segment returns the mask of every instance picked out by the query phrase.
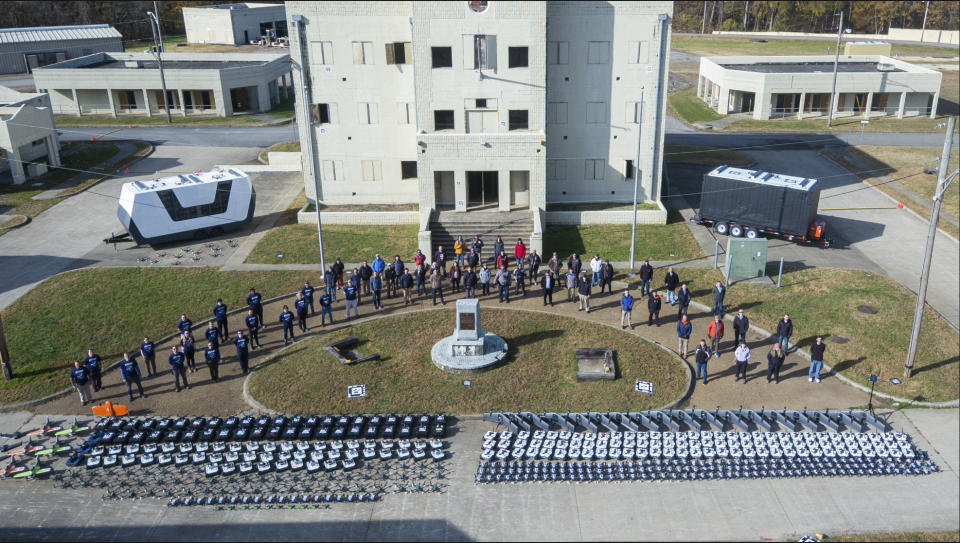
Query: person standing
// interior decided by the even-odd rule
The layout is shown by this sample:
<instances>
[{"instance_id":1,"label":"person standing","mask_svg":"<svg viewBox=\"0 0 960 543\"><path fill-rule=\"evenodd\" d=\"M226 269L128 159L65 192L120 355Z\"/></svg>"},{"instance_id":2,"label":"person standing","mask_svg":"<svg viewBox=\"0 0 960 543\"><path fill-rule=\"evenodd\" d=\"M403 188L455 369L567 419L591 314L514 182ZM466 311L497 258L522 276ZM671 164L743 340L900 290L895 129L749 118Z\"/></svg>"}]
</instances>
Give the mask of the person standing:
<instances>
[{"instance_id":1,"label":"person standing","mask_svg":"<svg viewBox=\"0 0 960 543\"><path fill-rule=\"evenodd\" d=\"M578 289L579 301L578 312L585 309L588 314L590 311L590 297L592 284L585 274L582 274L579 282Z\"/></svg>"},{"instance_id":2,"label":"person standing","mask_svg":"<svg viewBox=\"0 0 960 543\"><path fill-rule=\"evenodd\" d=\"M92 400L92 395L90 387L90 377L88 372L80 360L74 362L74 367L69 373L70 379L73 387L78 393L81 400L82 406L86 406L88 402Z\"/></svg>"},{"instance_id":3,"label":"person standing","mask_svg":"<svg viewBox=\"0 0 960 543\"><path fill-rule=\"evenodd\" d=\"M180 352L179 346L175 345L171 349L172 353L168 358L168 362L171 368L175 381L175 389L178 393L181 389L180 381L183 380L183 387L189 389L190 387L187 380L186 369L184 362L184 354Z\"/></svg>"},{"instance_id":4,"label":"person standing","mask_svg":"<svg viewBox=\"0 0 960 543\"><path fill-rule=\"evenodd\" d=\"M648 295L651 290L650 286L654 271L653 267L649 264L649 259L645 259L643 264L639 267L639 274L641 285L641 296Z\"/></svg>"},{"instance_id":5,"label":"person standing","mask_svg":"<svg viewBox=\"0 0 960 543\"><path fill-rule=\"evenodd\" d=\"M789 351L789 339L792 335L793 331L793 326L792 322L786 313L778 323L776 331L778 338L778 342L784 354Z\"/></svg>"},{"instance_id":6,"label":"person standing","mask_svg":"<svg viewBox=\"0 0 960 543\"><path fill-rule=\"evenodd\" d=\"M155 344L146 336L145 336L140 346L140 354L144 361L148 372L148 377L151 377L157 373L155 351Z\"/></svg>"},{"instance_id":7,"label":"person standing","mask_svg":"<svg viewBox=\"0 0 960 543\"><path fill-rule=\"evenodd\" d=\"M475 235L471 247L475 253L478 261L482 261L482 249L484 244L479 235Z\"/></svg>"},{"instance_id":8,"label":"person standing","mask_svg":"<svg viewBox=\"0 0 960 543\"><path fill-rule=\"evenodd\" d=\"M332 307L333 301L331 297L325 293L318 299L321 309L321 325L324 326L326 325L326 320L328 317L332 325L334 322Z\"/></svg>"},{"instance_id":9,"label":"person standing","mask_svg":"<svg viewBox=\"0 0 960 543\"><path fill-rule=\"evenodd\" d=\"M369 265L367 261L364 261L359 270L361 282L361 290L362 294L370 295L370 279L372 278L374 271L371 265Z\"/></svg>"},{"instance_id":10,"label":"person standing","mask_svg":"<svg viewBox=\"0 0 960 543\"><path fill-rule=\"evenodd\" d=\"M443 245L440 245L435 253L433 263L437 265L438 268L440 268L442 274L446 274L446 256L443 249Z\"/></svg>"},{"instance_id":11,"label":"person standing","mask_svg":"<svg viewBox=\"0 0 960 543\"><path fill-rule=\"evenodd\" d=\"M749 320L745 315L743 309L739 309L737 315L733 320L733 326L735 334L735 339L734 344L738 345L746 339L746 334L749 329Z\"/></svg>"},{"instance_id":12,"label":"person standing","mask_svg":"<svg viewBox=\"0 0 960 543\"><path fill-rule=\"evenodd\" d=\"M210 372L211 379L215 382L219 382L219 372L220 354L218 346L212 342L208 342L204 355L206 363Z\"/></svg>"},{"instance_id":13,"label":"person standing","mask_svg":"<svg viewBox=\"0 0 960 543\"><path fill-rule=\"evenodd\" d=\"M524 271L524 264L526 257L526 247L522 239L518 238L517 242L514 248L514 254L517 268L522 272Z\"/></svg>"},{"instance_id":14,"label":"person standing","mask_svg":"<svg viewBox=\"0 0 960 543\"><path fill-rule=\"evenodd\" d=\"M667 272L664 279L664 285L666 292L666 302L676 306L676 290L680 283L678 275L671 266Z\"/></svg>"},{"instance_id":15,"label":"person standing","mask_svg":"<svg viewBox=\"0 0 960 543\"><path fill-rule=\"evenodd\" d=\"M568 260L567 265L568 269L572 269L577 277L578 277L582 269L582 262L580 256L576 253L572 253Z\"/></svg>"},{"instance_id":16,"label":"person standing","mask_svg":"<svg viewBox=\"0 0 960 543\"><path fill-rule=\"evenodd\" d=\"M371 264L372 271L381 275L381 279L387 265L385 261L378 252L376 253L374 258Z\"/></svg>"},{"instance_id":17,"label":"person standing","mask_svg":"<svg viewBox=\"0 0 960 543\"><path fill-rule=\"evenodd\" d=\"M454 245L455 263L460 266L464 265L463 264L465 244L463 240L462 236L458 235L457 239L455 240Z\"/></svg>"},{"instance_id":18,"label":"person standing","mask_svg":"<svg viewBox=\"0 0 960 543\"><path fill-rule=\"evenodd\" d=\"M822 336L818 335L815 340L815 342L811 347L811 360L810 369L808 375L808 381L815 381L819 384L821 382L820 375L823 363L825 350L826 346Z\"/></svg>"},{"instance_id":19,"label":"person standing","mask_svg":"<svg viewBox=\"0 0 960 543\"><path fill-rule=\"evenodd\" d=\"M625 329L628 324L632 330L633 329L632 318L632 311L634 303L634 299L627 288L624 291L621 297L621 329Z\"/></svg>"},{"instance_id":20,"label":"person standing","mask_svg":"<svg viewBox=\"0 0 960 543\"><path fill-rule=\"evenodd\" d=\"M722 317L724 316L723 307L723 303L726 291L726 289L720 281L717 281L712 290L713 298L713 303L712 314Z\"/></svg>"},{"instance_id":21,"label":"person standing","mask_svg":"<svg viewBox=\"0 0 960 543\"><path fill-rule=\"evenodd\" d=\"M448 278L451 284L451 292L455 294L460 290L461 276L461 272L460 267L455 261L451 266L449 273Z\"/></svg>"},{"instance_id":22,"label":"person standing","mask_svg":"<svg viewBox=\"0 0 960 543\"><path fill-rule=\"evenodd\" d=\"M491 273L484 262L481 266L480 272L478 274L478 279L480 283L482 291L482 295L486 296L489 294L489 290L491 278Z\"/></svg>"},{"instance_id":23,"label":"person standing","mask_svg":"<svg viewBox=\"0 0 960 543\"><path fill-rule=\"evenodd\" d=\"M309 311L311 315L315 314L314 301L314 295L315 289L311 286L310 281L305 281L304 286L300 290L300 292L303 296L309 306Z\"/></svg>"},{"instance_id":24,"label":"person standing","mask_svg":"<svg viewBox=\"0 0 960 543\"><path fill-rule=\"evenodd\" d=\"M527 257L527 261L528 278L531 285L533 285L536 279L539 275L539 269L542 263L542 259L535 249L531 249L531 253Z\"/></svg>"},{"instance_id":25,"label":"person standing","mask_svg":"<svg viewBox=\"0 0 960 543\"><path fill-rule=\"evenodd\" d=\"M183 333L190 330L192 327L192 321L188 318L187 318L186 314L182 314L180 319L177 324L177 328L179 333Z\"/></svg>"},{"instance_id":26,"label":"person standing","mask_svg":"<svg viewBox=\"0 0 960 543\"><path fill-rule=\"evenodd\" d=\"M342 288L344 282L344 278L345 266L340 257L337 257L333 265L333 270L335 274L336 283L335 284L337 288Z\"/></svg>"},{"instance_id":27,"label":"person standing","mask_svg":"<svg viewBox=\"0 0 960 543\"><path fill-rule=\"evenodd\" d=\"M374 271L370 281L370 289L372 293L372 297L374 309L377 310L382 309L382 293L383 281L379 272Z\"/></svg>"},{"instance_id":28,"label":"person standing","mask_svg":"<svg viewBox=\"0 0 960 543\"><path fill-rule=\"evenodd\" d=\"M464 274L463 280L465 292L465 298L476 298L477 273L473 271L474 267L467 267L466 271Z\"/></svg>"},{"instance_id":29,"label":"person standing","mask_svg":"<svg viewBox=\"0 0 960 543\"><path fill-rule=\"evenodd\" d=\"M505 246L501 236L498 235L494 243L493 248L493 254L495 258L500 256L504 252ZM499 269L499 264L496 268Z\"/></svg>"},{"instance_id":30,"label":"person standing","mask_svg":"<svg viewBox=\"0 0 960 543\"><path fill-rule=\"evenodd\" d=\"M713 352L715 357L719 357L720 343L724 333L724 324L719 315L714 315L714 319L708 326L708 336L711 340L711 349Z\"/></svg>"},{"instance_id":31,"label":"person standing","mask_svg":"<svg viewBox=\"0 0 960 543\"><path fill-rule=\"evenodd\" d=\"M439 296L442 305L445 305L442 288L443 274L439 268L439 267L432 270L430 278L430 282L431 286L434 306L437 304L437 297Z\"/></svg>"},{"instance_id":32,"label":"person standing","mask_svg":"<svg viewBox=\"0 0 960 543\"><path fill-rule=\"evenodd\" d=\"M183 350L182 354L186 357L187 364L191 372L196 372L195 355L196 348L195 346L195 342L191 332L188 330L181 335L180 344Z\"/></svg>"},{"instance_id":33,"label":"person standing","mask_svg":"<svg viewBox=\"0 0 960 543\"><path fill-rule=\"evenodd\" d=\"M396 294L397 283L395 273L392 265L388 265L385 269L381 277L383 286L387 291L386 297L393 298Z\"/></svg>"},{"instance_id":34,"label":"person standing","mask_svg":"<svg viewBox=\"0 0 960 543\"><path fill-rule=\"evenodd\" d=\"M689 339L692 333L692 324L686 315L682 315L677 324L678 346L678 354L685 359L687 358L688 346Z\"/></svg>"},{"instance_id":35,"label":"person standing","mask_svg":"<svg viewBox=\"0 0 960 543\"><path fill-rule=\"evenodd\" d=\"M308 303L305 296L300 292L295 300L294 304L298 322L298 326L301 332L306 333L308 329L307 323L308 311Z\"/></svg>"},{"instance_id":36,"label":"person standing","mask_svg":"<svg viewBox=\"0 0 960 543\"><path fill-rule=\"evenodd\" d=\"M404 306L413 303L411 291L414 285L414 281L408 269L404 268L399 280L400 286L403 294Z\"/></svg>"},{"instance_id":37,"label":"person standing","mask_svg":"<svg viewBox=\"0 0 960 543\"><path fill-rule=\"evenodd\" d=\"M220 337L218 329L213 321L209 321L207 329L204 332L204 336L207 342L212 342L218 346Z\"/></svg>"},{"instance_id":38,"label":"person standing","mask_svg":"<svg viewBox=\"0 0 960 543\"><path fill-rule=\"evenodd\" d=\"M648 326L652 326L655 318L658 328L660 325L659 314L662 304L662 300L657 291L653 291L648 298L648 309L649 313L648 320Z\"/></svg>"},{"instance_id":39,"label":"person standing","mask_svg":"<svg viewBox=\"0 0 960 543\"><path fill-rule=\"evenodd\" d=\"M507 267L509 264L509 260L507 256L504 251L499 251L501 252L496 255L496 259L495 263L498 270L503 267Z\"/></svg>"},{"instance_id":40,"label":"person standing","mask_svg":"<svg viewBox=\"0 0 960 543\"><path fill-rule=\"evenodd\" d=\"M399 254L395 254L395 259L392 264L393 271L394 275L394 291L398 288L403 288L399 286L400 279L406 269L406 267Z\"/></svg>"},{"instance_id":41,"label":"person standing","mask_svg":"<svg viewBox=\"0 0 960 543\"><path fill-rule=\"evenodd\" d=\"M130 402L134 401L132 389L133 385L136 385L141 399L146 398L141 381L141 372L139 366L136 361L131 358L129 352L125 352L119 368L122 381L126 386Z\"/></svg>"},{"instance_id":42,"label":"person standing","mask_svg":"<svg viewBox=\"0 0 960 543\"><path fill-rule=\"evenodd\" d=\"M414 274L415 274L416 288L416 293L418 297L426 293L426 286L427 272L424 264L422 262L416 266Z\"/></svg>"},{"instance_id":43,"label":"person standing","mask_svg":"<svg viewBox=\"0 0 960 543\"><path fill-rule=\"evenodd\" d=\"M605 260L601 268L601 289L600 293L602 296L605 288L606 288L608 294L612 294L612 282L614 275L614 269L609 260Z\"/></svg>"},{"instance_id":44,"label":"person standing","mask_svg":"<svg viewBox=\"0 0 960 543\"><path fill-rule=\"evenodd\" d=\"M253 310L258 320L258 326L262 329L266 328L263 318L262 296L253 288L250 288L249 292L246 298L246 302L248 303L248 307Z\"/></svg>"},{"instance_id":45,"label":"person standing","mask_svg":"<svg viewBox=\"0 0 960 543\"><path fill-rule=\"evenodd\" d=\"M219 335L218 339L223 340L229 335L227 315L228 311L227 306L223 303L222 299L218 298L216 304L213 308L212 312L216 323L216 327Z\"/></svg>"},{"instance_id":46,"label":"person standing","mask_svg":"<svg viewBox=\"0 0 960 543\"><path fill-rule=\"evenodd\" d=\"M590 260L589 264L592 272L591 282L592 286L596 286L600 284L600 274L603 262L598 253Z\"/></svg>"},{"instance_id":47,"label":"person standing","mask_svg":"<svg viewBox=\"0 0 960 543\"><path fill-rule=\"evenodd\" d=\"M554 288L555 279L552 271L548 268L544 273L542 279L541 277L540 285L543 291L543 304L545 307L548 303L552 308L553 304L552 296Z\"/></svg>"},{"instance_id":48,"label":"person standing","mask_svg":"<svg viewBox=\"0 0 960 543\"><path fill-rule=\"evenodd\" d=\"M361 273L359 268L354 268L346 282L347 284L351 286L355 289L357 306L359 306L361 302L361 293L363 282L361 278Z\"/></svg>"},{"instance_id":49,"label":"person standing","mask_svg":"<svg viewBox=\"0 0 960 543\"><path fill-rule=\"evenodd\" d=\"M324 292L331 297L331 301L336 301L337 283L337 275L333 269L333 265L330 265L324 275Z\"/></svg>"},{"instance_id":50,"label":"person standing","mask_svg":"<svg viewBox=\"0 0 960 543\"><path fill-rule=\"evenodd\" d=\"M736 373L735 382L739 380L742 376L745 385L747 381L746 375L747 369L747 364L751 356L751 351L745 342L741 342L734 352L734 357L736 365Z\"/></svg>"},{"instance_id":51,"label":"person standing","mask_svg":"<svg viewBox=\"0 0 960 543\"><path fill-rule=\"evenodd\" d=\"M515 290L514 294L518 296L525 296L525 273L523 269L519 266L515 268L512 274L515 282Z\"/></svg>"},{"instance_id":52,"label":"person standing","mask_svg":"<svg viewBox=\"0 0 960 543\"><path fill-rule=\"evenodd\" d=\"M682 315L688 314L688 308L692 298L692 294L688 289L686 284L682 284L677 294L677 303L679 306L678 314L678 318Z\"/></svg>"},{"instance_id":53,"label":"person standing","mask_svg":"<svg viewBox=\"0 0 960 543\"><path fill-rule=\"evenodd\" d=\"M248 329L248 333L250 334L251 342L251 348L254 348L252 344L254 342L256 343L256 347L261 347L258 336L259 329L257 316L255 314L253 309L248 309L248 314L245 318L245 323Z\"/></svg>"},{"instance_id":54,"label":"person standing","mask_svg":"<svg viewBox=\"0 0 960 543\"><path fill-rule=\"evenodd\" d=\"M84 361L84 365L89 375L92 382L94 392L99 392L102 387L102 361L100 356L94 353L93 349L88 349L88 354Z\"/></svg>"},{"instance_id":55,"label":"person standing","mask_svg":"<svg viewBox=\"0 0 960 543\"><path fill-rule=\"evenodd\" d=\"M243 331L238 329L234 340L233 341L236 348L238 361L243 375L246 375L249 371L249 338L241 332ZM327 296L325 293L323 296Z\"/></svg>"},{"instance_id":56,"label":"person standing","mask_svg":"<svg viewBox=\"0 0 960 543\"><path fill-rule=\"evenodd\" d=\"M709 362L711 355L711 349L706 344L705 340L701 339L695 351L695 358L697 370L696 377L697 379L701 378L702 373L703 384L707 384L707 363Z\"/></svg>"},{"instance_id":57,"label":"person standing","mask_svg":"<svg viewBox=\"0 0 960 543\"><path fill-rule=\"evenodd\" d=\"M565 275L565 285L567 289L567 301L572 302L576 300L575 295L576 295L578 280L577 274L574 272L573 268L568 268L568 271Z\"/></svg>"},{"instance_id":58,"label":"person standing","mask_svg":"<svg viewBox=\"0 0 960 543\"><path fill-rule=\"evenodd\" d=\"M779 384L779 372L785 359L784 351L781 348L779 343L775 343L767 356L768 366L767 382L770 383L773 379L775 384Z\"/></svg>"},{"instance_id":59,"label":"person standing","mask_svg":"<svg viewBox=\"0 0 960 543\"><path fill-rule=\"evenodd\" d=\"M507 304L509 301L511 277L510 273L505 266L501 266L494 279L494 281L497 285L498 289L498 295L499 303L503 303L505 299Z\"/></svg>"},{"instance_id":60,"label":"person standing","mask_svg":"<svg viewBox=\"0 0 960 543\"><path fill-rule=\"evenodd\" d=\"M479 269L480 261L480 257L472 247L467 257L467 265L475 270Z\"/></svg>"},{"instance_id":61,"label":"person standing","mask_svg":"<svg viewBox=\"0 0 960 543\"><path fill-rule=\"evenodd\" d=\"M294 333L293 323L294 315L289 309L287 305L284 305L278 319L282 326L284 343L285 345L292 341L296 341Z\"/></svg>"},{"instance_id":62,"label":"person standing","mask_svg":"<svg viewBox=\"0 0 960 543\"><path fill-rule=\"evenodd\" d=\"M348 282L348 283L344 285L343 290L345 305L345 318L350 319L350 310L353 309L354 315L355 317L359 317L358 306L358 291L356 286Z\"/></svg>"},{"instance_id":63,"label":"person standing","mask_svg":"<svg viewBox=\"0 0 960 543\"><path fill-rule=\"evenodd\" d=\"M425 265L426 257L419 248L413 258L415 266L416 267L423 265Z\"/></svg>"},{"instance_id":64,"label":"person standing","mask_svg":"<svg viewBox=\"0 0 960 543\"><path fill-rule=\"evenodd\" d=\"M555 280L554 283L561 277L560 262L556 252L553 252L552 255L547 264L547 266Z\"/></svg>"}]
</instances>

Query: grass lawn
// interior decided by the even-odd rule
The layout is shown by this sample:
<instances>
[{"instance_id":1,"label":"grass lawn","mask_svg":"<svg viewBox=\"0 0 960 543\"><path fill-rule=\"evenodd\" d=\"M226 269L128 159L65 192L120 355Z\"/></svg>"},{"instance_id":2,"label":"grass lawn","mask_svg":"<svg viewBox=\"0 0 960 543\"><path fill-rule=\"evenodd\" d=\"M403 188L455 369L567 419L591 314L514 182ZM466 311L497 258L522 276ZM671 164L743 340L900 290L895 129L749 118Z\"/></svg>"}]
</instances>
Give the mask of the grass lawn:
<instances>
[{"instance_id":1,"label":"grass lawn","mask_svg":"<svg viewBox=\"0 0 960 543\"><path fill-rule=\"evenodd\" d=\"M295 102L294 98L287 98L289 99L283 100L269 111L264 114L279 119L289 119L295 117Z\"/></svg>"},{"instance_id":2,"label":"grass lawn","mask_svg":"<svg viewBox=\"0 0 960 543\"><path fill-rule=\"evenodd\" d=\"M697 97L697 92L696 88L692 88L673 92L668 94L668 105L671 111L688 123L694 123L718 120L725 117L712 109L703 101Z\"/></svg>"},{"instance_id":3,"label":"grass lawn","mask_svg":"<svg viewBox=\"0 0 960 543\"><path fill-rule=\"evenodd\" d=\"M490 411L568 411L606 410L625 411L649 409L665 405L681 396L687 376L681 364L665 350L615 328L551 315L519 311L483 310L484 329L503 335L510 349L503 365L485 372L468 376L446 373L435 366L430 359L430 347L451 332L455 317L452 310L438 310L409 316L391 317L350 327L338 333L321 336L292 348L276 362L253 374L249 387L251 395L266 406L284 412L435 412L469 414ZM613 381L576 382L575 347L613 347L619 378ZM381 360L345 367L322 349L324 344L349 335L358 336L361 353L381 353ZM347 386L365 383L367 396L349 400L345 394ZM648 395L633 391L636 378L654 383L654 394ZM472 379L472 387L463 387L463 379Z\"/></svg>"},{"instance_id":4,"label":"grass lawn","mask_svg":"<svg viewBox=\"0 0 960 543\"><path fill-rule=\"evenodd\" d=\"M131 125L135 127L141 126L168 125L166 115L161 113L156 113L151 117L136 115L122 115L115 118L108 115L85 115L81 116L65 115L54 115L57 126L66 127L97 126L126 126ZM171 110L171 125L221 125L225 126L244 125L265 125L261 120L245 115L237 115L226 117L222 117L214 115L190 115L183 117L179 115L179 111Z\"/></svg>"},{"instance_id":5,"label":"grass lawn","mask_svg":"<svg viewBox=\"0 0 960 543\"><path fill-rule=\"evenodd\" d=\"M842 535L828 535L824 540L830 542L875 542L879 543L894 542L923 542L944 543L960 541L960 531L946 531L942 532L905 532L877 533Z\"/></svg>"},{"instance_id":6,"label":"grass lawn","mask_svg":"<svg viewBox=\"0 0 960 543\"><path fill-rule=\"evenodd\" d=\"M756 43L750 38L683 35L672 35L670 48L703 56L732 56L743 55L747 56L758 55L835 55L836 40L818 40L768 39L766 43ZM956 50L950 48L894 43L891 52L895 56L926 56L944 58L956 57Z\"/></svg>"},{"instance_id":7,"label":"grass lawn","mask_svg":"<svg viewBox=\"0 0 960 543\"><path fill-rule=\"evenodd\" d=\"M891 377L902 378L916 300L915 295L888 278L876 275L869 277L860 270L825 269L785 270L781 288L743 284L731 284L724 303L730 312L743 307L752 324L774 333L777 321L787 312L794 324L793 344L798 340L802 348L809 349L817 334L822 334L827 345L826 362L847 377L869 387L869 374L880 376L875 390L914 400L936 402L956 399L960 393L960 346L957 334L930 307L925 311L921 335L912 378L897 386L888 382ZM719 270L699 268L678 269L681 281L686 282L698 302L712 306L711 286L723 277ZM874 315L863 314L856 309L860 305L870 305L879 311ZM851 340L845 344L834 343L829 337L839 335ZM776 280L776 267L770 266L768 273ZM664 272L658 270L654 280L661 281Z\"/></svg>"},{"instance_id":8,"label":"grass lawn","mask_svg":"<svg viewBox=\"0 0 960 543\"><path fill-rule=\"evenodd\" d=\"M271 145L260 152L259 159L264 162L267 162L268 152L300 152L300 141L289 141L287 142L281 142Z\"/></svg>"},{"instance_id":9,"label":"grass lawn","mask_svg":"<svg viewBox=\"0 0 960 543\"><path fill-rule=\"evenodd\" d=\"M716 147L693 145L666 145L664 155L666 162L718 165L724 164L732 166L743 167L748 166L754 162L751 158L739 152Z\"/></svg>"},{"instance_id":10,"label":"grass lawn","mask_svg":"<svg viewBox=\"0 0 960 543\"><path fill-rule=\"evenodd\" d=\"M632 225L619 225L567 226L552 225L545 229L543 244L544 248L543 254L548 255L555 251L564 258L575 252L583 256L585 262L589 259L588 255L599 253L602 258L621 262L629 261L630 245ZM656 260L679 259L689 259L702 257L703 253L679 214L671 210L668 214L668 225L638 225L635 258L641 262L645 258Z\"/></svg>"},{"instance_id":11,"label":"grass lawn","mask_svg":"<svg viewBox=\"0 0 960 543\"><path fill-rule=\"evenodd\" d=\"M862 116L857 116L834 119L833 128L828 128L826 118L810 119L784 119L766 120L744 119L730 123L724 130L728 131L751 132L805 131L826 132L860 132ZM926 117L899 119L894 118L872 119L864 130L868 132L936 132L943 133L943 129L936 126L944 122L944 118L940 117L933 119Z\"/></svg>"},{"instance_id":12,"label":"grass lawn","mask_svg":"<svg viewBox=\"0 0 960 543\"><path fill-rule=\"evenodd\" d=\"M376 253L381 253L387 261L392 261L392 255L399 254L404 261L411 259L417 248L417 225L324 225L323 230L324 252L328 263L339 257L346 263L358 263L364 260L371 261ZM310 264L319 262L317 232L316 226L309 224L290 224L272 228L258 243L244 262L249 263L263 263L267 264L284 263ZM284 254L283 258L277 258L277 254Z\"/></svg>"},{"instance_id":13,"label":"grass lawn","mask_svg":"<svg viewBox=\"0 0 960 543\"><path fill-rule=\"evenodd\" d=\"M67 368L92 346L109 364L118 359L124 350L135 349L145 334L155 339L173 332L180 314L185 312L196 323L208 318L217 298L221 296L230 309L242 307L249 288L254 285L266 298L294 291L305 279L305 272L274 271L270 272L220 272L213 268L95 268L61 274L43 282L1 313L15 376L12 381L0 381L0 405L41 397L69 386Z\"/></svg>"},{"instance_id":14,"label":"grass lawn","mask_svg":"<svg viewBox=\"0 0 960 543\"><path fill-rule=\"evenodd\" d=\"M546 211L594 211L598 210L611 211L630 211L633 207L632 203L614 202L592 202L590 203L565 203L547 204ZM660 208L657 204L650 202L638 202L637 210L656 210Z\"/></svg>"}]
</instances>

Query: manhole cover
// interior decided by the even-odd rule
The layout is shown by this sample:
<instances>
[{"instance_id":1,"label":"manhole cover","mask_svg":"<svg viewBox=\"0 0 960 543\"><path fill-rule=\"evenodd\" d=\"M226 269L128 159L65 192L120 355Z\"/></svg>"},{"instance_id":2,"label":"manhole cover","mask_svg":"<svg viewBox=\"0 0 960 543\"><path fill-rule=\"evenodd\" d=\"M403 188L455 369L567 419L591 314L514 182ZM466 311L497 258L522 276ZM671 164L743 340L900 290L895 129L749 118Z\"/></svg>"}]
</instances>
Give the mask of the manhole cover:
<instances>
[{"instance_id":1,"label":"manhole cover","mask_svg":"<svg viewBox=\"0 0 960 543\"><path fill-rule=\"evenodd\" d=\"M878 310L875 308L871 306L863 305L861 305L857 307L858 311L865 314L877 314Z\"/></svg>"},{"instance_id":2,"label":"manhole cover","mask_svg":"<svg viewBox=\"0 0 960 543\"><path fill-rule=\"evenodd\" d=\"M830 338L831 341L838 344L844 344L849 343L850 339L842 336L836 335L831 335Z\"/></svg>"}]
</instances>

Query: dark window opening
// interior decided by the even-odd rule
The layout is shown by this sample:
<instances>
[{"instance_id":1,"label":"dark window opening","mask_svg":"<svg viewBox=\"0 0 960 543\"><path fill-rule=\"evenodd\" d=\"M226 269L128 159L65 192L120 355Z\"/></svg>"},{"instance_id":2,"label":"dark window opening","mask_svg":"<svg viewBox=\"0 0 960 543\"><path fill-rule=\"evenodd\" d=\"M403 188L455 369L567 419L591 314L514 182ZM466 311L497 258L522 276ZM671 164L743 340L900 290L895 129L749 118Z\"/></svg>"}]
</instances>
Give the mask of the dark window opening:
<instances>
[{"instance_id":1,"label":"dark window opening","mask_svg":"<svg viewBox=\"0 0 960 543\"><path fill-rule=\"evenodd\" d=\"M417 178L417 161L401 161L401 179L408 179Z\"/></svg>"},{"instance_id":2,"label":"dark window opening","mask_svg":"<svg viewBox=\"0 0 960 543\"><path fill-rule=\"evenodd\" d=\"M434 110L435 130L454 130L454 110Z\"/></svg>"},{"instance_id":3,"label":"dark window opening","mask_svg":"<svg viewBox=\"0 0 960 543\"><path fill-rule=\"evenodd\" d=\"M311 105L311 124L326 124L330 123L330 109L329 104L324 103Z\"/></svg>"},{"instance_id":4,"label":"dark window opening","mask_svg":"<svg viewBox=\"0 0 960 543\"><path fill-rule=\"evenodd\" d=\"M487 99L476 99L475 102L475 106L478 108L486 108L487 106Z\"/></svg>"},{"instance_id":5,"label":"dark window opening","mask_svg":"<svg viewBox=\"0 0 960 543\"><path fill-rule=\"evenodd\" d=\"M210 203L186 207L182 206L172 190L161 190L156 193L171 219L176 222L202 217L221 214L226 211L232 186L232 180L218 182L214 200Z\"/></svg>"},{"instance_id":6,"label":"dark window opening","mask_svg":"<svg viewBox=\"0 0 960 543\"><path fill-rule=\"evenodd\" d=\"M528 47L508 47L508 67L513 68L528 67Z\"/></svg>"},{"instance_id":7,"label":"dark window opening","mask_svg":"<svg viewBox=\"0 0 960 543\"><path fill-rule=\"evenodd\" d=\"M520 130L528 128L528 110L509 110L509 130Z\"/></svg>"},{"instance_id":8,"label":"dark window opening","mask_svg":"<svg viewBox=\"0 0 960 543\"><path fill-rule=\"evenodd\" d=\"M633 160L626 160L625 174L625 178L630 179L634 178L634 169Z\"/></svg>"},{"instance_id":9,"label":"dark window opening","mask_svg":"<svg viewBox=\"0 0 960 543\"><path fill-rule=\"evenodd\" d=\"M432 68L447 68L452 67L452 47L431 47L432 57Z\"/></svg>"}]
</instances>

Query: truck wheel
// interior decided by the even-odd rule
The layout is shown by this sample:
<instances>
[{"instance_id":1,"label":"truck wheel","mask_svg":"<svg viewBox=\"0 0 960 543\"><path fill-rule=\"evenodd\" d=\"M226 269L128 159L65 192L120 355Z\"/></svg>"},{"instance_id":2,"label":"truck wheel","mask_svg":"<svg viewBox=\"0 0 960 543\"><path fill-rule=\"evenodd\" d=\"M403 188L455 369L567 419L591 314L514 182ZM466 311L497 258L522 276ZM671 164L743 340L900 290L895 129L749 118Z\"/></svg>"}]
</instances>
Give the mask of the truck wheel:
<instances>
[{"instance_id":1,"label":"truck wheel","mask_svg":"<svg viewBox=\"0 0 960 543\"><path fill-rule=\"evenodd\" d=\"M758 232L752 228L748 228L745 233L745 237L749 239L756 239L758 236Z\"/></svg>"},{"instance_id":2,"label":"truck wheel","mask_svg":"<svg viewBox=\"0 0 960 543\"><path fill-rule=\"evenodd\" d=\"M734 225L730 227L730 232L731 236L736 237L741 237L743 234L743 228L738 225Z\"/></svg>"},{"instance_id":3,"label":"truck wheel","mask_svg":"<svg viewBox=\"0 0 960 543\"><path fill-rule=\"evenodd\" d=\"M727 235L728 233L728 227L727 223L719 222L715 224L714 229L718 234L723 235Z\"/></svg>"}]
</instances>

